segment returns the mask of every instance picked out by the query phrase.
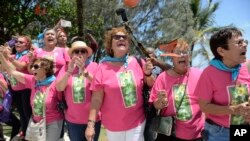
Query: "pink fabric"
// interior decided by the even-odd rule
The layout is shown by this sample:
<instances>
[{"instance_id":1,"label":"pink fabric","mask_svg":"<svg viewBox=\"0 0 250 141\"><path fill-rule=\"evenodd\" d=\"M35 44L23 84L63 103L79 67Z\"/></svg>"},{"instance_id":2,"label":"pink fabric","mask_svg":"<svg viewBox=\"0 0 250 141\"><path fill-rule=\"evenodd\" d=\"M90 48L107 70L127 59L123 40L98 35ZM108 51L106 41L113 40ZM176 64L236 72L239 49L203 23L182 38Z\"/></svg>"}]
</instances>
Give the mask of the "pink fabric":
<instances>
[{"instance_id":1,"label":"pink fabric","mask_svg":"<svg viewBox=\"0 0 250 141\"><path fill-rule=\"evenodd\" d=\"M11 85L11 88L16 91L21 90L25 88L25 85L22 83L18 81L16 81L16 85ZM23 56L18 59L18 61L22 62L26 62L24 63L29 64L29 59L27 55L27 54ZM22 70L16 69L19 71L26 74L29 74L28 69ZM15 58L15 55L11 56L14 58Z\"/></svg>"},{"instance_id":2,"label":"pink fabric","mask_svg":"<svg viewBox=\"0 0 250 141\"><path fill-rule=\"evenodd\" d=\"M72 123L79 124L87 124L88 120L89 111L90 107L91 97L91 93L89 89L91 84L89 80L84 77L83 76L84 82L84 87L83 85L84 93L81 95L84 95L85 99L83 102L74 102L73 95L73 78L71 75L68 80L67 85L64 92L65 99L67 103L68 108L65 112L65 116L66 120ZM96 70L98 66L98 64L94 62L91 62L86 68L89 73L89 74L94 75ZM57 81L58 80L64 76L67 70L67 65L63 67L59 73ZM78 73L78 70L77 67L73 73L73 76L77 77ZM100 120L100 117L98 117L97 120Z\"/></svg>"},{"instance_id":3,"label":"pink fabric","mask_svg":"<svg viewBox=\"0 0 250 141\"><path fill-rule=\"evenodd\" d=\"M56 91L55 84L56 83L52 82L50 88L49 95L47 95L46 100L46 124L48 124L58 120L62 120L63 119L63 115L57 110L58 96L60 92ZM34 115L34 100L35 94L39 91L43 93L44 95L46 92L46 90L48 86L45 86L35 87L36 81L33 75L25 75L25 83L27 88L31 89L31 96L30 98L32 110L33 115L32 113L33 118L35 121L39 121L42 117Z\"/></svg>"},{"instance_id":4,"label":"pink fabric","mask_svg":"<svg viewBox=\"0 0 250 141\"><path fill-rule=\"evenodd\" d=\"M219 70L212 66L208 66L204 71L201 76L201 78L198 83L196 92L195 92L199 97L200 99L204 100L209 101L212 103L223 106L227 106L230 105L231 99L230 93L229 92L229 88L236 85L235 84L231 78L231 74L232 73ZM216 123L224 127L230 127L230 115L218 115L206 114L206 118L210 119ZM246 65L244 64L243 63L239 75L237 79L237 84L247 84L248 87L250 83L250 76L247 71ZM248 94L249 92L249 87L248 89Z\"/></svg>"},{"instance_id":5,"label":"pink fabric","mask_svg":"<svg viewBox=\"0 0 250 141\"><path fill-rule=\"evenodd\" d=\"M158 91L161 90L165 90L167 94L167 98L169 103L168 107L163 109L161 113L161 115L168 116L175 116L178 108L179 104L175 104L175 100L174 96L177 95L174 91L174 86L177 84L184 84L188 83L188 85L186 89L186 93L185 93L188 98L184 98L183 102L181 103L181 107L178 113L180 114L183 110L184 108L182 107L188 107L190 110L190 117L184 120L177 119L176 122L175 129L176 127L176 137L183 139L189 140L198 138L201 136L200 133L203 128L204 130L204 116L203 116L198 104L198 100L197 96L194 95L194 91L196 87L198 80L200 76L201 72L200 70L194 68L190 68L189 72L189 76L185 75L185 76L176 77L168 75L166 72L161 73L156 80L154 85L151 91L150 100L148 101L152 102L156 101L158 95ZM181 99L182 97L182 93L179 97ZM188 82L187 80L188 77ZM183 91L185 90L184 88Z\"/></svg>"},{"instance_id":6,"label":"pink fabric","mask_svg":"<svg viewBox=\"0 0 250 141\"><path fill-rule=\"evenodd\" d=\"M94 91L104 91L104 95L103 102L101 108L102 119L102 123L108 130L113 131L122 131L131 129L136 127L142 123L145 119L143 107L142 87L143 85L143 72L140 66L135 58L132 58L131 62L128 63L127 72L131 72L133 77L133 81L136 84L135 89L136 101L135 105L126 108L123 98L121 86L118 79L118 75L125 71L124 67L119 67L114 65L109 62L100 63L94 78L90 89Z\"/></svg>"},{"instance_id":7,"label":"pink fabric","mask_svg":"<svg viewBox=\"0 0 250 141\"><path fill-rule=\"evenodd\" d=\"M65 48L55 47L55 49L53 51L49 52L45 51L41 48L36 48L34 51L34 55L36 58L41 57L39 58L44 58L53 59L55 66L55 76L57 76L61 68L65 65L66 61L68 61L69 58L68 57L66 54Z\"/></svg>"}]
</instances>

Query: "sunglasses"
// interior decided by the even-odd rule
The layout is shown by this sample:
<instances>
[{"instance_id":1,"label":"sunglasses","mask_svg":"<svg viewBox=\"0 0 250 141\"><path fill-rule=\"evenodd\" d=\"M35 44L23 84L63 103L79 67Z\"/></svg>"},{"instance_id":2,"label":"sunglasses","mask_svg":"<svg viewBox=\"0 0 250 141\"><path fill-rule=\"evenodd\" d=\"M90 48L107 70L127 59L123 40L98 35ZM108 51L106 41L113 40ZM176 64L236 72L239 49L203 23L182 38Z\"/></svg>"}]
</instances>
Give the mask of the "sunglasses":
<instances>
[{"instance_id":1,"label":"sunglasses","mask_svg":"<svg viewBox=\"0 0 250 141\"><path fill-rule=\"evenodd\" d=\"M30 66L30 69L34 68L36 70L40 68L40 66L38 64L34 64Z\"/></svg>"},{"instance_id":2,"label":"sunglasses","mask_svg":"<svg viewBox=\"0 0 250 141\"><path fill-rule=\"evenodd\" d=\"M113 35L112 37L114 38L112 39L119 40L122 38L125 40L129 39L128 38L128 36L126 35Z\"/></svg>"},{"instance_id":3,"label":"sunglasses","mask_svg":"<svg viewBox=\"0 0 250 141\"><path fill-rule=\"evenodd\" d=\"M16 41L16 43L19 43L22 44L27 42L20 41Z\"/></svg>"},{"instance_id":4,"label":"sunglasses","mask_svg":"<svg viewBox=\"0 0 250 141\"><path fill-rule=\"evenodd\" d=\"M87 50L81 49L77 49L79 50L74 50L73 53L75 54L79 54L79 53L83 54L87 53Z\"/></svg>"}]
</instances>

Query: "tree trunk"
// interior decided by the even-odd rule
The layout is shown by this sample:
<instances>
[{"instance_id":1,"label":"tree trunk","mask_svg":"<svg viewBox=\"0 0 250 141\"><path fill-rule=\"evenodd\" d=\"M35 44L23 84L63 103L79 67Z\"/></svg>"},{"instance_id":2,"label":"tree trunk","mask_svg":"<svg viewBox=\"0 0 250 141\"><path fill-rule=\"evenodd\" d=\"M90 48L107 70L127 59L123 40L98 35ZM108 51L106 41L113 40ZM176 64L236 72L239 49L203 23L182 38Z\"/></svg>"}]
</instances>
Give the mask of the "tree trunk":
<instances>
[{"instance_id":1,"label":"tree trunk","mask_svg":"<svg viewBox=\"0 0 250 141\"><path fill-rule=\"evenodd\" d=\"M83 36L83 27L84 29L83 24L83 0L77 0L77 18L78 32L78 36L81 36L79 37Z\"/></svg>"}]
</instances>

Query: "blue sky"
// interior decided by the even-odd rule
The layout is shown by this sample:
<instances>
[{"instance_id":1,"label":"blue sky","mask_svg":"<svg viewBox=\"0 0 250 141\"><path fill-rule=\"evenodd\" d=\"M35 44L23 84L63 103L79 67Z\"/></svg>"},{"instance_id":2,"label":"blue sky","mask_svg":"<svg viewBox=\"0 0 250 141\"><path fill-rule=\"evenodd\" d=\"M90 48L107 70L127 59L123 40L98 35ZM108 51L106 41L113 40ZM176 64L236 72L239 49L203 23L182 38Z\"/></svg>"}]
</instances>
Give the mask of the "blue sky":
<instances>
[{"instance_id":1,"label":"blue sky","mask_svg":"<svg viewBox=\"0 0 250 141\"><path fill-rule=\"evenodd\" d=\"M238 28L244 29L242 30L244 31L243 34L244 38L250 41L250 0L217 0L213 1L215 2L219 1L220 3L219 9L215 12L215 26L225 26L231 24L232 24ZM250 59L250 48L248 48L247 54L247 58ZM206 1L207 0L203 0L204 4Z\"/></svg>"}]
</instances>

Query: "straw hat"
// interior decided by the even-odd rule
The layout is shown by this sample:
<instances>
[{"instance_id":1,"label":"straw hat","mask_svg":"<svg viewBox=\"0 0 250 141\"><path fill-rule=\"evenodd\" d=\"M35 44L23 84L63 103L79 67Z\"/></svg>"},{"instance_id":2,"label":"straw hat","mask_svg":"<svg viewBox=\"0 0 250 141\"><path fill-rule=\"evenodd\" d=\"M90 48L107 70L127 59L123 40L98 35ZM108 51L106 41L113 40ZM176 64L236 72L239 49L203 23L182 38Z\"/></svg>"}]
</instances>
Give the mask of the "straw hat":
<instances>
[{"instance_id":1,"label":"straw hat","mask_svg":"<svg viewBox=\"0 0 250 141\"><path fill-rule=\"evenodd\" d=\"M69 52L69 56L71 56L73 51L77 49L86 49L88 54L88 57L91 56L93 51L92 50L90 47L88 47L86 43L82 41L76 41L71 44L71 49L70 47L68 54Z\"/></svg>"}]
</instances>

